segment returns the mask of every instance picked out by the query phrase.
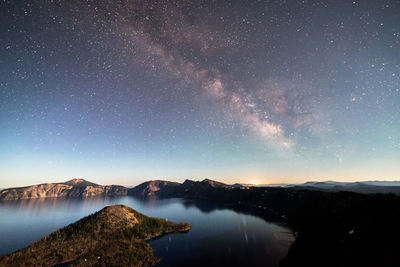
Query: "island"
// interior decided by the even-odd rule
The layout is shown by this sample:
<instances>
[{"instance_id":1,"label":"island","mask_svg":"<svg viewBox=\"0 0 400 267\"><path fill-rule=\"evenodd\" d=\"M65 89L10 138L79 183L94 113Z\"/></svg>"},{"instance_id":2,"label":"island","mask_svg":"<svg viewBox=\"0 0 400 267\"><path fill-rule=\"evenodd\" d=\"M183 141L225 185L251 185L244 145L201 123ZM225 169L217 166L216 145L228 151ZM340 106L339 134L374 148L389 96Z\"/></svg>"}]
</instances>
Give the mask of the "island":
<instances>
[{"instance_id":1,"label":"island","mask_svg":"<svg viewBox=\"0 0 400 267\"><path fill-rule=\"evenodd\" d=\"M122 205L114 205L106 207L99 211L61 229L45 237L33 244L25 248L9 254L0 257L0 266L117 266L152 266L161 260L154 256L152 248L146 241L167 233L182 232L190 231L191 225L188 223L174 223L167 220L167 219L148 217L129 207Z\"/></svg>"}]
</instances>

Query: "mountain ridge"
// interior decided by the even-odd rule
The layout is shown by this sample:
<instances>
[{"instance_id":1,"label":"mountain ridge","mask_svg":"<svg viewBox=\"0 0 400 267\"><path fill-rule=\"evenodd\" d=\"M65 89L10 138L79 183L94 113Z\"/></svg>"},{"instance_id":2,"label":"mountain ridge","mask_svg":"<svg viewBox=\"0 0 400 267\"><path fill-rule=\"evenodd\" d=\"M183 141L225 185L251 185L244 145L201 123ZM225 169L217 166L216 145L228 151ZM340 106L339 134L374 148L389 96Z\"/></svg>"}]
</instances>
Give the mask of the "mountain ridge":
<instances>
[{"instance_id":1,"label":"mountain ridge","mask_svg":"<svg viewBox=\"0 0 400 267\"><path fill-rule=\"evenodd\" d=\"M173 192L176 186L177 187L181 185L179 183L161 180L150 180L152 181L147 181L140 184L128 190L128 195L132 195L136 196L145 197L160 196L161 191L162 192L169 191Z\"/></svg>"},{"instance_id":2,"label":"mountain ridge","mask_svg":"<svg viewBox=\"0 0 400 267\"><path fill-rule=\"evenodd\" d=\"M383 194L390 193L400 195L400 181L367 181L347 182L327 181L313 182L315 181L310 181L302 184L298 184L286 185L285 188L299 189L318 190L333 192L337 192L344 191L360 193L367 194L379 193Z\"/></svg>"},{"instance_id":3,"label":"mountain ridge","mask_svg":"<svg viewBox=\"0 0 400 267\"><path fill-rule=\"evenodd\" d=\"M261 185L257 186L248 184L241 184L237 183L231 185L209 179L198 181L187 179L182 183L174 182L163 180L152 180L144 182L134 187L130 188L118 185L99 185L80 178L76 178L60 183L45 183L22 187L8 188L0 190L0 200L12 200L42 198L50 197L61 198L83 198L103 196L120 196L129 195L147 198L152 197L159 197L182 196L187 195L189 191L195 195L203 191L212 190L219 188L227 190L235 188L246 188L253 187L268 188L275 187L290 188L296 190L318 190L334 192L345 191L368 194L375 193L392 193L400 195L400 181L371 181L349 182L323 181L310 181L300 184L290 184L277 186Z\"/></svg>"},{"instance_id":4,"label":"mountain ridge","mask_svg":"<svg viewBox=\"0 0 400 267\"><path fill-rule=\"evenodd\" d=\"M116 185L106 185L104 186L89 182L83 179L74 179L61 183L46 183L22 187L10 188L0 190L0 200L8 200L31 199L52 197L61 198L84 198L102 196L117 196L126 195L128 189L122 186Z\"/></svg>"}]
</instances>

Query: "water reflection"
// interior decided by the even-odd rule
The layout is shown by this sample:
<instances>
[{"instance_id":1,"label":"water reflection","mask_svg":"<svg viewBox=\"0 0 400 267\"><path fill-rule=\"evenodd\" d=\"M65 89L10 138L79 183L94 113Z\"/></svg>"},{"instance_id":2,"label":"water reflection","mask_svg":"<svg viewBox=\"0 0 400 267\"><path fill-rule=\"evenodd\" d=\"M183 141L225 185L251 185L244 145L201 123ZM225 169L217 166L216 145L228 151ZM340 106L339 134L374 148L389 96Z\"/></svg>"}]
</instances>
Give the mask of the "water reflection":
<instances>
[{"instance_id":1,"label":"water reflection","mask_svg":"<svg viewBox=\"0 0 400 267\"><path fill-rule=\"evenodd\" d=\"M288 248L293 241L293 236L286 227L268 222L258 217L245 214L214 205L208 202L188 201L180 199L166 199L162 200L150 199L145 201L132 197L127 196L115 198L63 199L53 198L0 202L0 254L7 253L26 246L46 235L81 218L97 211L107 205L116 204L123 204L131 207L149 216L162 217L177 222L192 222L192 229L186 234L173 234L150 241L150 245L154 248L155 255L164 258L159 266L215 265L277 266L279 261L287 254Z\"/></svg>"},{"instance_id":2,"label":"water reflection","mask_svg":"<svg viewBox=\"0 0 400 267\"><path fill-rule=\"evenodd\" d=\"M165 236L149 242L155 250L155 254L164 259L157 266L274 266L278 266L281 259L286 256L289 246L294 240L290 231L286 228L275 224L269 223L258 217L250 215L246 215L205 202L197 201L190 201L182 203L188 209L195 209L201 211L202 218L193 218L193 226L189 234L190 238L179 235L175 235Z\"/></svg>"}]
</instances>

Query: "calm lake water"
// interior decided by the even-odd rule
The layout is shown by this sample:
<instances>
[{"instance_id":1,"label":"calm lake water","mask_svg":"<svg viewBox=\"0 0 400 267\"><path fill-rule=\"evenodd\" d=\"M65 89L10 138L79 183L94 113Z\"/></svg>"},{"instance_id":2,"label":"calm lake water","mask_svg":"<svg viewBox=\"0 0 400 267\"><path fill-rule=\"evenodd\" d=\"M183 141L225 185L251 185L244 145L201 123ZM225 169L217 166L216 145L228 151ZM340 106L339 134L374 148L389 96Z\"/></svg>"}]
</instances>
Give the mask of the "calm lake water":
<instances>
[{"instance_id":1,"label":"calm lake water","mask_svg":"<svg viewBox=\"0 0 400 267\"><path fill-rule=\"evenodd\" d=\"M60 228L74 222L111 204L123 204L133 208L146 215L165 218L175 222L188 222L192 223L192 229L186 233L171 234L149 241L150 245L153 247L155 255L163 259L158 266L221 266L225 265L258 266L278 266L280 260L286 256L288 249L294 239L289 229L283 226L267 222L261 218L236 212L229 209L217 209L209 203L203 202L196 202L179 199L155 200L144 201L133 197L126 196L118 198L74 199L43 199L0 202L0 255L22 248Z\"/></svg>"}]
</instances>

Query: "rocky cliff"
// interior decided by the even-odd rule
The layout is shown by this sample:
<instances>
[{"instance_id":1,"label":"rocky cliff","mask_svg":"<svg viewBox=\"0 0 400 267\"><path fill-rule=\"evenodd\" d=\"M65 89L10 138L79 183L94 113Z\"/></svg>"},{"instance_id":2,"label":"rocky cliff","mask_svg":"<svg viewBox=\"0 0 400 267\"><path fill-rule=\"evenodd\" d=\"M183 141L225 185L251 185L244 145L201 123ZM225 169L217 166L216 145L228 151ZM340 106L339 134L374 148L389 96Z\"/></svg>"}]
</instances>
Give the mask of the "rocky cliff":
<instances>
[{"instance_id":1,"label":"rocky cliff","mask_svg":"<svg viewBox=\"0 0 400 267\"><path fill-rule=\"evenodd\" d=\"M65 198L73 197L78 198L83 198L99 196L119 196L127 194L128 189L122 186L112 185L107 185L105 186L92 183L82 179L74 179L63 183L52 183L35 185L24 187L4 189L0 191L0 200L14 200L23 199L44 198L48 197Z\"/></svg>"},{"instance_id":2,"label":"rocky cliff","mask_svg":"<svg viewBox=\"0 0 400 267\"><path fill-rule=\"evenodd\" d=\"M116 185L100 185L81 179L73 179L63 183L52 183L35 185L24 187L4 189L0 191L0 200L8 200L31 199L51 197L52 198L84 198L100 196L116 196L129 195L147 198L150 197L184 197L188 195L201 195L206 192L212 191L218 189L223 189L227 190L234 187L229 185L207 179L200 181L187 180L182 184L168 181L156 180L145 182L133 188L129 189L125 187Z\"/></svg>"},{"instance_id":3,"label":"rocky cliff","mask_svg":"<svg viewBox=\"0 0 400 267\"><path fill-rule=\"evenodd\" d=\"M141 197L146 197L144 198L155 196L161 196L161 194L165 195L174 193L175 191L181 184L174 182L165 181L159 180L153 180L155 181L151 181L145 182L133 188L129 189L128 194Z\"/></svg>"},{"instance_id":4,"label":"rocky cliff","mask_svg":"<svg viewBox=\"0 0 400 267\"><path fill-rule=\"evenodd\" d=\"M194 181L186 179L183 184L173 182L158 180L145 182L133 188L129 189L128 195L130 195L147 198L155 196L163 198L168 197L193 197L197 195L201 195L205 194L209 192L213 192L218 189L228 190L233 188L233 186L207 179L200 181Z\"/></svg>"}]
</instances>

